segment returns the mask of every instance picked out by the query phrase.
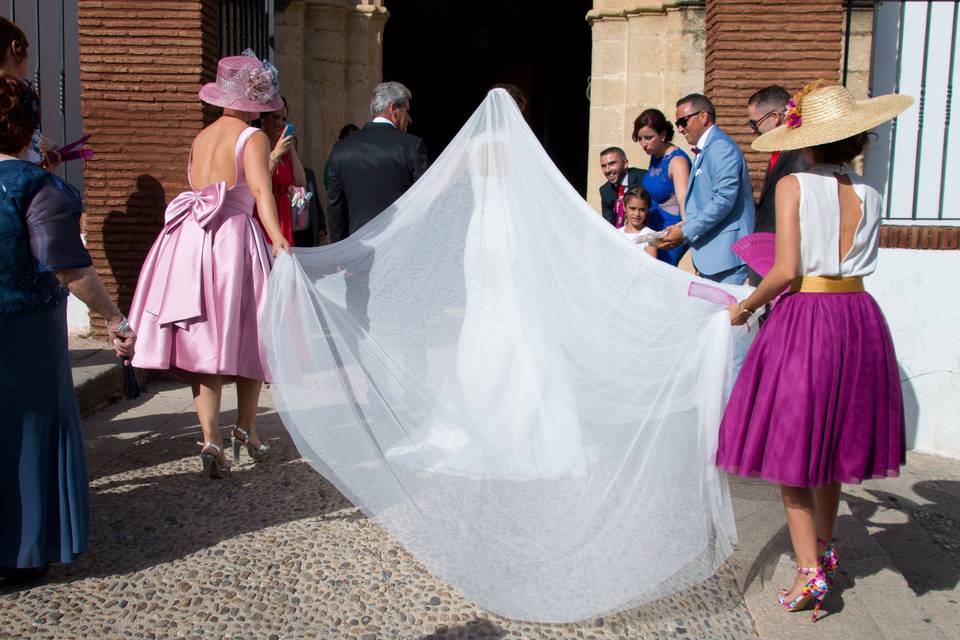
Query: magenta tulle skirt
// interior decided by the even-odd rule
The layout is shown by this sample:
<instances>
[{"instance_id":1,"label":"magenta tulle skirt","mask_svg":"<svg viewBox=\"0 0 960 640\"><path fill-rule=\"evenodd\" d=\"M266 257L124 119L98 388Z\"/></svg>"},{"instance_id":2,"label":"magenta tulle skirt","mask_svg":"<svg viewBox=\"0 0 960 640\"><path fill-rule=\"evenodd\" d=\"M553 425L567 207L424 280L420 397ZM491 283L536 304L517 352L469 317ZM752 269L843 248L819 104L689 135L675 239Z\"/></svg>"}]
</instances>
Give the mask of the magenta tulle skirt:
<instances>
[{"instance_id":1,"label":"magenta tulle skirt","mask_svg":"<svg viewBox=\"0 0 960 640\"><path fill-rule=\"evenodd\" d=\"M865 479L896 476L905 460L905 439L901 387L892 339L883 314L874 299L867 293L799 293L786 294L775 306L750 349L734 387L721 424L716 464L731 474L754 477L789 486L815 487L834 482L857 483Z\"/></svg>"}]
</instances>

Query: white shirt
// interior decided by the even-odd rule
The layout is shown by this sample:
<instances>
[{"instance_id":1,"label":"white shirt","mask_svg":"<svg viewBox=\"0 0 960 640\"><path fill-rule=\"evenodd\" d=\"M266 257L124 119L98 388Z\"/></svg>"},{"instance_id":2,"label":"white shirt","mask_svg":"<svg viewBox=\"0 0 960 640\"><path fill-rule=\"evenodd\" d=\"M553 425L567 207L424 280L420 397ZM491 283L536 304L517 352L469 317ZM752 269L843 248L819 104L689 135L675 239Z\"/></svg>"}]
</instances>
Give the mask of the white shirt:
<instances>
[{"instance_id":1,"label":"white shirt","mask_svg":"<svg viewBox=\"0 0 960 640\"><path fill-rule=\"evenodd\" d=\"M377 116L371 121L374 123L383 123L388 124L396 128L396 126L393 122L386 118L381 116Z\"/></svg>"},{"instance_id":2,"label":"white shirt","mask_svg":"<svg viewBox=\"0 0 960 640\"><path fill-rule=\"evenodd\" d=\"M697 142L694 146L695 146L702 151L706 145L711 132L716 126L715 124L711 124L704 132L700 137Z\"/></svg>"},{"instance_id":3,"label":"white shirt","mask_svg":"<svg viewBox=\"0 0 960 640\"><path fill-rule=\"evenodd\" d=\"M838 277L865 276L874 272L877 263L882 199L879 193L872 187L863 182L863 178L848 168L835 165L818 164L803 172L794 174L800 185L799 221L800 225L800 273L804 275ZM847 174L861 205L862 213L851 247L845 256L839 256L840 232L840 211L838 185L835 173Z\"/></svg>"},{"instance_id":4,"label":"white shirt","mask_svg":"<svg viewBox=\"0 0 960 640\"><path fill-rule=\"evenodd\" d=\"M622 235L632 243L636 244L640 249L646 249L649 244L649 239L653 237L657 237L657 232L648 227L644 226L639 232L628 232L626 225L620 228Z\"/></svg>"}]
</instances>

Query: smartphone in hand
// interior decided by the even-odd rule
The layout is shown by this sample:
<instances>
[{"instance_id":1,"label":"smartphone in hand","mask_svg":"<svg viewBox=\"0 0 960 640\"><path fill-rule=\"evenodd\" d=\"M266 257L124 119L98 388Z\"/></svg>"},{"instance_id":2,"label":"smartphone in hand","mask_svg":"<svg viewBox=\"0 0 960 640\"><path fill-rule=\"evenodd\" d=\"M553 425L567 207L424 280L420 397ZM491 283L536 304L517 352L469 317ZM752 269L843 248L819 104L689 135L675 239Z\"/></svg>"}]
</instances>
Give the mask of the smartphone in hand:
<instances>
[{"instance_id":1,"label":"smartphone in hand","mask_svg":"<svg viewBox=\"0 0 960 640\"><path fill-rule=\"evenodd\" d=\"M296 127L293 123L288 122L283 130L282 137L287 137L291 136L295 133Z\"/></svg>"}]
</instances>

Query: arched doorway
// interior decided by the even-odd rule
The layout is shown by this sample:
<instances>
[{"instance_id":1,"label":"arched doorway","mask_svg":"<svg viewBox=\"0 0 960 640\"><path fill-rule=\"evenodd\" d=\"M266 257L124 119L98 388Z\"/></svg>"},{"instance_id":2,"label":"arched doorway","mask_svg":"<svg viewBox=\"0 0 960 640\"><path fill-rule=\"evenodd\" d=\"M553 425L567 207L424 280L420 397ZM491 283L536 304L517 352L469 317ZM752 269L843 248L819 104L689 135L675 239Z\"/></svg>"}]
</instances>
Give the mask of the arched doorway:
<instances>
[{"instance_id":1,"label":"arched doorway","mask_svg":"<svg viewBox=\"0 0 960 640\"><path fill-rule=\"evenodd\" d=\"M433 157L439 154L496 82L517 84L528 98L528 118L532 128L557 166L580 193L586 191L589 108L586 91L591 61L591 30L584 17L592 7L592 0L558 2L501 0L470 3L429 0L404 0L387 4L390 14L383 35L383 79L403 82L413 92L411 132L424 138Z\"/></svg>"}]
</instances>

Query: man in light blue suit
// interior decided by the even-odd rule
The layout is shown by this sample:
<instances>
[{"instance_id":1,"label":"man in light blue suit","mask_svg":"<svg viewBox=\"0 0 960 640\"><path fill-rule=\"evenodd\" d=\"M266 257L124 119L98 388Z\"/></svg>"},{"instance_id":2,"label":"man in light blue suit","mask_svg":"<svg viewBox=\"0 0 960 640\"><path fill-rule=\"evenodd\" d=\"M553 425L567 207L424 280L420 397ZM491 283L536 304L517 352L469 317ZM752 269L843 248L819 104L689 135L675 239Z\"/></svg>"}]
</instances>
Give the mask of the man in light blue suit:
<instances>
[{"instance_id":1,"label":"man in light blue suit","mask_svg":"<svg viewBox=\"0 0 960 640\"><path fill-rule=\"evenodd\" d=\"M691 245L693 264L702 277L718 282L742 284L747 278L746 264L732 251L733 243L754 231L755 212L751 185L746 161L738 145L715 124L716 112L712 102L701 94L690 94L677 102L676 125L693 147L695 160L690 172L685 201L686 221L670 227L660 246L667 249L687 241Z\"/></svg>"}]
</instances>

